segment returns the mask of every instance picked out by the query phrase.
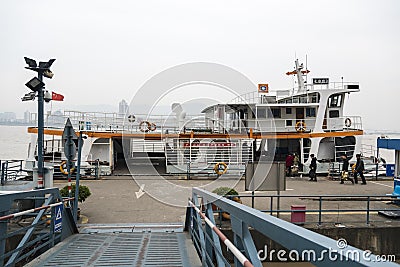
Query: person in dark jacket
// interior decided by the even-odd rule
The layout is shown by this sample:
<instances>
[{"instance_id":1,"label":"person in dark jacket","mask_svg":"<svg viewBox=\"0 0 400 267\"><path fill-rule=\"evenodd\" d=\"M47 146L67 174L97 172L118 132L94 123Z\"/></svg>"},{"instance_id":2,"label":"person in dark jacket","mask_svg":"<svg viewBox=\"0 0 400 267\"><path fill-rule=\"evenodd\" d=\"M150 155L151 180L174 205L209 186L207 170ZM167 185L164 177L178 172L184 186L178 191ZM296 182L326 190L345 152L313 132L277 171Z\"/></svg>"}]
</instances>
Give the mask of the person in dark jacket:
<instances>
[{"instance_id":1,"label":"person in dark jacket","mask_svg":"<svg viewBox=\"0 0 400 267\"><path fill-rule=\"evenodd\" d=\"M365 178L363 174L364 168L364 163L362 159L361 158L361 154L357 154L356 157L357 159L354 174L354 181L357 185L358 181L358 179L357 178L358 174L360 175L362 182L363 185L365 185L367 184Z\"/></svg>"},{"instance_id":2,"label":"person in dark jacket","mask_svg":"<svg viewBox=\"0 0 400 267\"><path fill-rule=\"evenodd\" d=\"M341 157L343 162L341 176L341 184L344 184L344 182L346 179L350 180L354 185L354 180L351 178L350 178L348 170L349 166L349 162L346 155L344 155Z\"/></svg>"},{"instance_id":3,"label":"person in dark jacket","mask_svg":"<svg viewBox=\"0 0 400 267\"><path fill-rule=\"evenodd\" d=\"M311 158L311 162L309 167L310 167L309 175L310 179L309 181L313 181L317 182L316 174L317 166L317 160L315 156L313 155L315 154L311 154L310 156Z\"/></svg>"}]
</instances>

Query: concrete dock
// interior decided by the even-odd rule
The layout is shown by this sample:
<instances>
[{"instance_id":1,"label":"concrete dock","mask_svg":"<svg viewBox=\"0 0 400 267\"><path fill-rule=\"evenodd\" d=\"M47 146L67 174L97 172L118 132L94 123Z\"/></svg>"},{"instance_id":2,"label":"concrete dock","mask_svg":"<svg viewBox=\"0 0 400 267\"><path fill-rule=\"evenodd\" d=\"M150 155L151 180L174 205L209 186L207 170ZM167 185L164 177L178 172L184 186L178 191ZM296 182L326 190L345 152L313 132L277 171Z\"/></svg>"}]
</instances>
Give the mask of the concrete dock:
<instances>
[{"instance_id":1,"label":"concrete dock","mask_svg":"<svg viewBox=\"0 0 400 267\"><path fill-rule=\"evenodd\" d=\"M119 223L183 223L185 215L186 207L176 207L155 198L146 193L146 187L142 196L137 197L140 188L134 179L130 176L105 176L98 180L82 180L81 184L89 187L92 194L84 203L80 203L81 212L83 219L82 223L96 224ZM356 184L352 185L348 180L345 184L341 184L336 180L331 180L326 177L319 177L318 182L309 182L307 177L302 178L298 177L292 178L287 177L286 191L279 192L281 196L279 209L289 211L292 205L305 205L307 210L318 210L319 202L316 196L323 195L378 195L383 196L393 192L393 181L388 178L375 180L367 179L367 185ZM336 200L323 198L322 209L336 210L323 214L323 221L331 224L353 221L365 221L366 214L360 211L343 213L338 211L349 209L366 209L366 202L354 199L344 199ZM197 177L191 180L187 180L172 176L170 177L151 177L154 181L166 179L177 186L192 187L198 187L208 185L207 189L213 188L210 179ZM390 203L390 198L370 202L370 209L390 209L399 207ZM270 210L270 197L257 197L254 202L257 209L264 210ZM377 212L371 212L371 221L391 223L390 220L377 214ZM240 195L251 195L251 192L245 192L244 182L242 178L235 186ZM314 221L318 220L316 212L310 212L307 216L307 221ZM179 198L189 198L190 194L178 191L170 193L172 198L181 194L188 194ZM277 191L271 192L255 192L256 196L277 195ZM57 180L54 185L61 188L66 185L67 181ZM280 217L290 221L290 212L281 212ZM243 204L251 206L251 198L242 198ZM277 208L277 198L273 199L273 209ZM286 197L295 195L300 197ZM141 177L146 180L150 177ZM398 223L394 219L392 223Z\"/></svg>"}]
</instances>

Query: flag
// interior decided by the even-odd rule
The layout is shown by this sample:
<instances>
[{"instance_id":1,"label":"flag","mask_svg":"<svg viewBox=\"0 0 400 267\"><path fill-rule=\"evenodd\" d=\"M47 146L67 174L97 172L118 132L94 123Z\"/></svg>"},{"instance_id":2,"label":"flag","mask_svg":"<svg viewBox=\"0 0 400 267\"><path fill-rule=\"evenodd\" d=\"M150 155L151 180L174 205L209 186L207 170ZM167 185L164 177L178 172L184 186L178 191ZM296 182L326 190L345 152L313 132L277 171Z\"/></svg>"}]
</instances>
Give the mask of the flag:
<instances>
[{"instance_id":1,"label":"flag","mask_svg":"<svg viewBox=\"0 0 400 267\"><path fill-rule=\"evenodd\" d=\"M52 92L52 100L57 101L62 101L64 100L64 96L60 94L58 94L54 92Z\"/></svg>"}]
</instances>

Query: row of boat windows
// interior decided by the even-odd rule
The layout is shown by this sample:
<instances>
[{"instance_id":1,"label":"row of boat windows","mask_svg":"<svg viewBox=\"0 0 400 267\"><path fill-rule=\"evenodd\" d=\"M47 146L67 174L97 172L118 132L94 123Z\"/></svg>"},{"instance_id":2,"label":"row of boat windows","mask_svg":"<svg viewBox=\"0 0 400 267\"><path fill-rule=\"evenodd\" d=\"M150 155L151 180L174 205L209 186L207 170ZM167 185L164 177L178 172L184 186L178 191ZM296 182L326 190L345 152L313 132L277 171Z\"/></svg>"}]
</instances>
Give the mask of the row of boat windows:
<instances>
[{"instance_id":1,"label":"row of boat windows","mask_svg":"<svg viewBox=\"0 0 400 267\"><path fill-rule=\"evenodd\" d=\"M288 104L297 103L319 103L320 99L320 98L319 94L312 94L314 95L304 96L299 96L286 99L277 102L280 103L284 103ZM328 100L328 107L333 107L333 108L337 107L337 108L341 107L342 103L343 95L341 94L337 94L330 96Z\"/></svg>"},{"instance_id":2,"label":"row of boat windows","mask_svg":"<svg viewBox=\"0 0 400 267\"><path fill-rule=\"evenodd\" d=\"M320 95L317 93L312 94L303 96L299 96L288 98L278 101L278 103L284 103L288 104L295 103L319 103L320 99Z\"/></svg>"},{"instance_id":3,"label":"row of boat windows","mask_svg":"<svg viewBox=\"0 0 400 267\"><path fill-rule=\"evenodd\" d=\"M259 119L266 118L281 118L282 116L282 109L280 108L269 108L271 109L265 108L259 108L261 107L257 108L257 116ZM316 108L308 107L306 108L305 109L305 113L306 117L316 117ZM286 115L288 115L292 114L292 108L283 108L283 111L284 109Z\"/></svg>"}]
</instances>

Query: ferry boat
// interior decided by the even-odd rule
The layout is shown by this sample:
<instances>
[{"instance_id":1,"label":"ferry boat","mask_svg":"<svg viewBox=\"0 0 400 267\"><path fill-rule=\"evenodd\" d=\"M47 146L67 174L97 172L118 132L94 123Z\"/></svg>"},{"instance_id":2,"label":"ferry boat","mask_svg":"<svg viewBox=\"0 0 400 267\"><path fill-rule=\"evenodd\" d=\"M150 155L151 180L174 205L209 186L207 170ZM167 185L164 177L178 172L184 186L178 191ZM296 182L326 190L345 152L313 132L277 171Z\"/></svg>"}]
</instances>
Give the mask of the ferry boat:
<instances>
[{"instance_id":1,"label":"ferry boat","mask_svg":"<svg viewBox=\"0 0 400 267\"><path fill-rule=\"evenodd\" d=\"M101 175L113 173L122 168L142 164L140 160L149 159L162 174L242 174L248 162L256 162L260 160L283 161L290 152L298 155L300 171L307 172L311 154L315 155L319 161L318 172L327 173L332 162L338 162L344 153L351 161L355 161L355 154L361 151L361 137L363 133L361 117L344 114L344 106L348 94L360 91L358 82L331 82L328 77L312 78L312 83L307 83L308 70L296 59L294 70L285 74L294 75L297 81L296 86L289 89L271 90L268 84L259 84L258 91L239 96L226 103L212 105L205 108L200 115L187 116L179 103L172 104L173 116L106 113L94 113L71 111L66 111L60 116L50 114L47 118L48 127L44 130L45 138L44 146L45 156L45 165L55 166L55 170L62 169L64 158L61 136L66 118L69 118L77 131L87 136L82 149L82 159L83 173L90 173L94 166L100 166ZM27 129L32 136L26 163L27 170L36 166L37 128L32 127Z\"/></svg>"}]
</instances>

